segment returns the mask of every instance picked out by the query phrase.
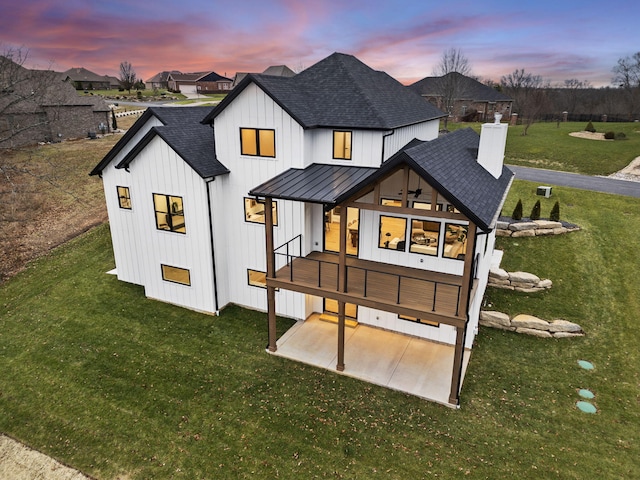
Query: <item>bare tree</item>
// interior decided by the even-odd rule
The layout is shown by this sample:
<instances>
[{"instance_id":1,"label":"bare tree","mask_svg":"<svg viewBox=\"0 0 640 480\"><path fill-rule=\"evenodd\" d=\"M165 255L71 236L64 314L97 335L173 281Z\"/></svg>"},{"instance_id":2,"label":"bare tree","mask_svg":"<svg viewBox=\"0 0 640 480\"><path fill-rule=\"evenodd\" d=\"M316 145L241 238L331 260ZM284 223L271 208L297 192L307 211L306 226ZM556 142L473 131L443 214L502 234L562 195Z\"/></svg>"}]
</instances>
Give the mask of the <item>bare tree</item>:
<instances>
[{"instance_id":1,"label":"bare tree","mask_svg":"<svg viewBox=\"0 0 640 480\"><path fill-rule=\"evenodd\" d=\"M121 87L131 93L131 89L135 87L136 81L136 73L132 65L128 61L124 61L120 63L120 77L119 79Z\"/></svg>"},{"instance_id":2,"label":"bare tree","mask_svg":"<svg viewBox=\"0 0 640 480\"><path fill-rule=\"evenodd\" d=\"M627 100L629 120L631 119L640 100L640 52L636 52L634 55L618 59L617 65L613 69L614 74L613 83L617 85L624 90Z\"/></svg>"},{"instance_id":3,"label":"bare tree","mask_svg":"<svg viewBox=\"0 0 640 480\"><path fill-rule=\"evenodd\" d=\"M501 77L501 82L504 92L514 100L514 112L518 114L524 126L523 135L527 135L529 128L542 112L544 112L548 105L547 89L549 88L548 84L545 84L541 76L531 74L522 69L517 70L505 76Z\"/></svg>"},{"instance_id":4,"label":"bare tree","mask_svg":"<svg viewBox=\"0 0 640 480\"><path fill-rule=\"evenodd\" d=\"M449 115L444 119L444 129L447 130L448 117L455 114L456 102L463 94L463 86L464 84L462 76L469 76L471 73L471 67L469 61L460 49L450 48L442 53L439 63L433 68L433 75L439 78L439 90L441 94L441 104L438 106Z\"/></svg>"},{"instance_id":5,"label":"bare tree","mask_svg":"<svg viewBox=\"0 0 640 480\"><path fill-rule=\"evenodd\" d=\"M562 109L570 113L576 113L580 99L584 97L581 93L586 89L592 88L589 82L576 79L569 79L564 81L560 89Z\"/></svg>"}]
</instances>

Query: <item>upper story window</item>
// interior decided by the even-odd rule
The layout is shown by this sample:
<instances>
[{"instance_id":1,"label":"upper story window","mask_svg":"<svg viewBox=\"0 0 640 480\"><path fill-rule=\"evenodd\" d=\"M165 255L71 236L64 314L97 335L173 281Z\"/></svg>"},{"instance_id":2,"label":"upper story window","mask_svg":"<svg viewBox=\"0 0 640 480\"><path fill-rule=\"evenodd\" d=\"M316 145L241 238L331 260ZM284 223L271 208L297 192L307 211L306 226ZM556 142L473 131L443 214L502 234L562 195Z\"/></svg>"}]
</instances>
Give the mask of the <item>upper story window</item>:
<instances>
[{"instance_id":1,"label":"upper story window","mask_svg":"<svg viewBox=\"0 0 640 480\"><path fill-rule=\"evenodd\" d=\"M465 259L467 245L468 225L463 225L447 223L445 226L445 237L444 241L445 245L443 255L443 257L461 260Z\"/></svg>"},{"instance_id":2,"label":"upper story window","mask_svg":"<svg viewBox=\"0 0 640 480\"><path fill-rule=\"evenodd\" d=\"M342 159L351 160L351 154L352 132L348 131L333 131L333 159Z\"/></svg>"},{"instance_id":3,"label":"upper story window","mask_svg":"<svg viewBox=\"0 0 640 480\"><path fill-rule=\"evenodd\" d=\"M407 218L395 217L380 215L380 222L378 247L380 248L404 251L406 243L406 236Z\"/></svg>"},{"instance_id":4,"label":"upper story window","mask_svg":"<svg viewBox=\"0 0 640 480\"><path fill-rule=\"evenodd\" d=\"M241 128L240 130L241 144L241 154L243 155L267 157L275 157L275 130L269 129Z\"/></svg>"},{"instance_id":5,"label":"upper story window","mask_svg":"<svg viewBox=\"0 0 640 480\"><path fill-rule=\"evenodd\" d=\"M131 210L132 207L131 204L130 192L128 187L117 186L118 199L119 203L119 207L123 209L127 209Z\"/></svg>"},{"instance_id":6,"label":"upper story window","mask_svg":"<svg viewBox=\"0 0 640 480\"><path fill-rule=\"evenodd\" d=\"M156 221L156 225L158 229L181 233L186 233L183 205L183 197L160 194L153 194L154 206Z\"/></svg>"}]
</instances>

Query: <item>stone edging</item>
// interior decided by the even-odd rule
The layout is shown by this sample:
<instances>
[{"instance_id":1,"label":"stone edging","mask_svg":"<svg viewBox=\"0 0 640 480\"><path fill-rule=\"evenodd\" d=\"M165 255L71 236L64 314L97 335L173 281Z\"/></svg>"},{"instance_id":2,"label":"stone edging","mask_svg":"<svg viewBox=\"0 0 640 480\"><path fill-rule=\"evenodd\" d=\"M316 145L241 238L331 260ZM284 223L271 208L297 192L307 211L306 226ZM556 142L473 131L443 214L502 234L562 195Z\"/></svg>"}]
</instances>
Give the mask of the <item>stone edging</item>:
<instances>
[{"instance_id":1,"label":"stone edging","mask_svg":"<svg viewBox=\"0 0 640 480\"><path fill-rule=\"evenodd\" d=\"M524 219L521 221L516 221L503 217L497 221L496 228L496 236L509 237L530 237L552 235L557 235L579 230L579 226L563 222L559 222L547 220L534 220Z\"/></svg>"},{"instance_id":2,"label":"stone edging","mask_svg":"<svg viewBox=\"0 0 640 480\"><path fill-rule=\"evenodd\" d=\"M528 293L533 293L550 289L553 283L550 279L541 279L537 276L533 274L525 272L508 272L499 268L491 268L489 272L488 285L492 287L511 290Z\"/></svg>"},{"instance_id":3,"label":"stone edging","mask_svg":"<svg viewBox=\"0 0 640 480\"><path fill-rule=\"evenodd\" d=\"M584 336L585 334L581 326L575 323L559 319L549 322L530 315L521 314L511 318L507 314L495 311L481 311L480 316L479 324L483 326L516 332L535 336L543 338L566 338Z\"/></svg>"}]
</instances>

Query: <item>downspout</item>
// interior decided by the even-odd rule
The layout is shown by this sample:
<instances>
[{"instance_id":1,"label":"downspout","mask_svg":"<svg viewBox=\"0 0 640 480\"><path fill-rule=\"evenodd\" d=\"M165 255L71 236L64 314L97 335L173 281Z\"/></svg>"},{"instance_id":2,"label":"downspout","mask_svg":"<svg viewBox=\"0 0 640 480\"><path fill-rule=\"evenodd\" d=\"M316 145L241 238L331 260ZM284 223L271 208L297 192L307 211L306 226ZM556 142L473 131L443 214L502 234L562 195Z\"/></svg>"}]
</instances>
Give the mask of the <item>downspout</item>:
<instances>
[{"instance_id":1,"label":"downspout","mask_svg":"<svg viewBox=\"0 0 640 480\"><path fill-rule=\"evenodd\" d=\"M213 225L212 210L210 188L210 184L216 179L214 177L204 183L206 183L207 196L207 200L209 219L209 224L210 246L212 258L212 267L214 286L214 295L215 311L216 315L220 315L219 314L218 292L216 271L215 252L213 234Z\"/></svg>"},{"instance_id":2,"label":"downspout","mask_svg":"<svg viewBox=\"0 0 640 480\"><path fill-rule=\"evenodd\" d=\"M390 131L384 134L383 133L382 142L381 162L381 166L384 162L385 156L385 144L386 138L394 134L395 133L395 129L394 129Z\"/></svg>"}]
</instances>

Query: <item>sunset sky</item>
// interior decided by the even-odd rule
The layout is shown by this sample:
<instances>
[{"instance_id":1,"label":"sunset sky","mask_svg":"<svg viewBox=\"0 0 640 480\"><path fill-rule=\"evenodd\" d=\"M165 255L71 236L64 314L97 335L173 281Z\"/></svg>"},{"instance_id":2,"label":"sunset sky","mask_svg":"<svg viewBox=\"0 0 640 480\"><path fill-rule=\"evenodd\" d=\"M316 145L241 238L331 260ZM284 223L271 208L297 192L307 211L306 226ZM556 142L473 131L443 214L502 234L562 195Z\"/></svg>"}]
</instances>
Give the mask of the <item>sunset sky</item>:
<instances>
[{"instance_id":1,"label":"sunset sky","mask_svg":"<svg viewBox=\"0 0 640 480\"><path fill-rule=\"evenodd\" d=\"M30 51L26 66L62 71L72 67L84 67L96 73L118 76L120 62L129 61L143 81L163 70L179 70L183 72L212 71L231 77L237 72L260 72L271 65L286 64L296 72L337 51L354 55L372 68L385 71L406 85L429 75L447 48L459 48L469 60L474 75L498 81L501 76L522 68L555 84L571 78L590 81L593 86L607 86L611 81L613 67L619 58L640 51L640 0L607 2L589 0L486 1L320 0L234 0L222 2L214 0L152 1L23 0L16 2L0 0L0 54L13 47Z\"/></svg>"}]
</instances>

